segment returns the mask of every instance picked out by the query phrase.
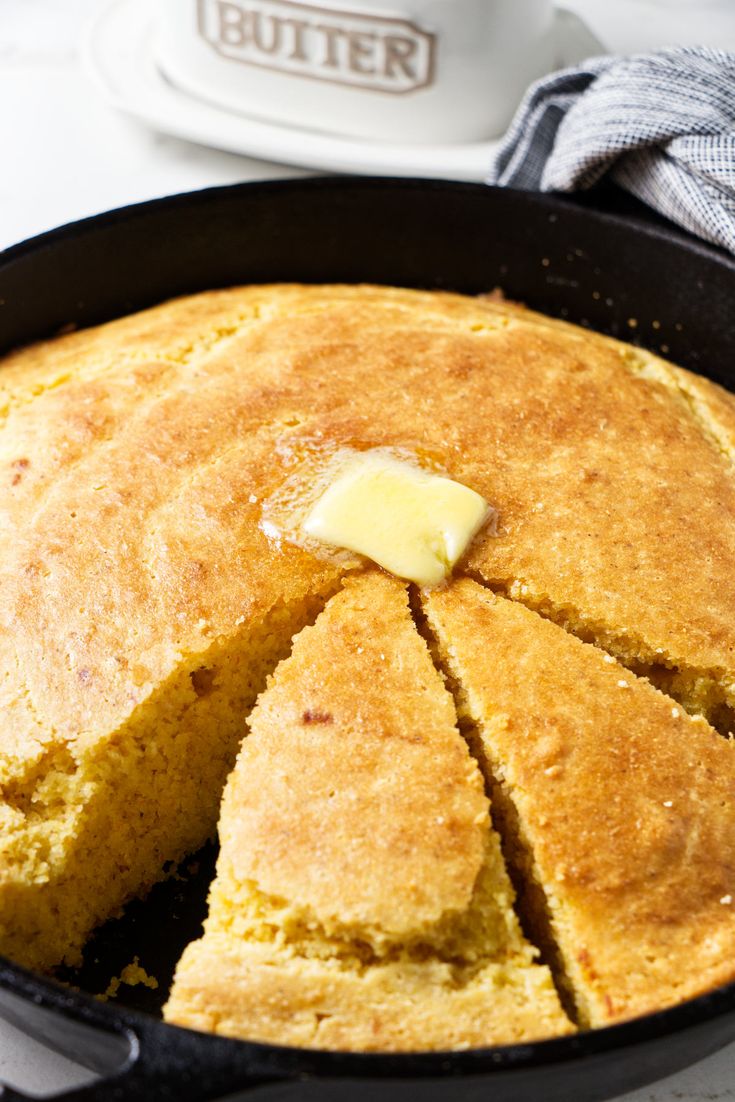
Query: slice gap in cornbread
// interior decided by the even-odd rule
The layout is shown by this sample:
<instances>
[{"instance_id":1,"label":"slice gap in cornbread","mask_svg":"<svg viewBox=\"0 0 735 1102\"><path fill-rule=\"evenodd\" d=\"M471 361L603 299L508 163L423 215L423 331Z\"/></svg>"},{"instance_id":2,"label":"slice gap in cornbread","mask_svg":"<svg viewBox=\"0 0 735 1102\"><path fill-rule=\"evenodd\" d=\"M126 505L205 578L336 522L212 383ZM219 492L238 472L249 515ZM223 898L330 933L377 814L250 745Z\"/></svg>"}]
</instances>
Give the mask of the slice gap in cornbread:
<instances>
[{"instance_id":1,"label":"slice gap in cornbread","mask_svg":"<svg viewBox=\"0 0 735 1102\"><path fill-rule=\"evenodd\" d=\"M215 831L220 796L245 730L245 718L272 669L288 653L293 635L316 617L340 581L334 578L328 584L262 611L229 636L215 639L205 651L182 657L177 670L131 711L125 722L102 740L49 740L27 764L25 772L12 774L2 787L0 853L0 945L4 954L27 967L46 971L60 964L79 965L83 945L94 926L118 914L126 900L143 894L166 875L166 868L200 847Z\"/></svg>"},{"instance_id":2,"label":"slice gap in cornbread","mask_svg":"<svg viewBox=\"0 0 735 1102\"><path fill-rule=\"evenodd\" d=\"M551 933L551 925L545 894L536 881L532 858L529 850L519 844L520 833L514 808L502 786L496 781L475 722L467 710L464 691L446 657L424 607L426 591L412 584L409 588L409 606L417 630L424 640L437 670L442 674L444 682L454 701L458 727L481 771L490 803L490 817L515 894L515 911L524 935L540 950L540 959L549 968L564 1012L573 1023L578 1024L576 1003L562 964L557 945Z\"/></svg>"},{"instance_id":3,"label":"slice gap in cornbread","mask_svg":"<svg viewBox=\"0 0 735 1102\"><path fill-rule=\"evenodd\" d=\"M411 618L404 584L377 571L351 578L315 622L296 637L291 654L276 670L250 717L249 730L226 788L219 825L221 848L204 936L185 949L164 1014L168 1022L256 1040L339 1050L453 1049L517 1041L571 1032L548 971L522 933L513 908L514 894L490 820L482 775L456 725L454 705Z\"/></svg>"},{"instance_id":4,"label":"slice gap in cornbread","mask_svg":"<svg viewBox=\"0 0 735 1102\"><path fill-rule=\"evenodd\" d=\"M493 792L493 807L504 835L504 850L525 888L518 908L572 997L580 1025L600 1027L674 1004L735 978L735 830L731 810L735 793L735 745L717 734L701 717L695 719L645 680L636 678L608 655L527 609L466 579L423 596L424 610L455 692L458 714L468 729Z\"/></svg>"}]
</instances>

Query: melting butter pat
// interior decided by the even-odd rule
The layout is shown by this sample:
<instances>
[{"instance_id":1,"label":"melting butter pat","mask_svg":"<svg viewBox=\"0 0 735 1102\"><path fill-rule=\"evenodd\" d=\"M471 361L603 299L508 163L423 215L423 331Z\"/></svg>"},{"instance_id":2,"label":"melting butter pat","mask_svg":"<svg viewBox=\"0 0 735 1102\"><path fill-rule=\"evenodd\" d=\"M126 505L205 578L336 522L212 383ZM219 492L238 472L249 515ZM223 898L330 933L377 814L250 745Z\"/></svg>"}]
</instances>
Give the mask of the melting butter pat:
<instances>
[{"instance_id":1,"label":"melting butter pat","mask_svg":"<svg viewBox=\"0 0 735 1102\"><path fill-rule=\"evenodd\" d=\"M378 450L353 453L335 465L334 477L308 513L302 525L306 534L323 542L364 555L395 575L423 586L433 586L442 582L451 571L469 543L493 512L488 504L478 493L451 479L422 469Z\"/></svg>"}]
</instances>

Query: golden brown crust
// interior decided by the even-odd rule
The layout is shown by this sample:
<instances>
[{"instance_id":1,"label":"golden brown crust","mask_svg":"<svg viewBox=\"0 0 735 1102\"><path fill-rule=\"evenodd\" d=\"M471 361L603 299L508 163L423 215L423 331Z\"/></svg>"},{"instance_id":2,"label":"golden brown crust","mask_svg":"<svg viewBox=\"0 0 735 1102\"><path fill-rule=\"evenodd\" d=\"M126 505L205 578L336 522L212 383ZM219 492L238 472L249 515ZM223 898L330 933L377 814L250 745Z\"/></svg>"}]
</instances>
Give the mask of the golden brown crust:
<instances>
[{"instance_id":1,"label":"golden brown crust","mask_svg":"<svg viewBox=\"0 0 735 1102\"><path fill-rule=\"evenodd\" d=\"M602 1025L668 1005L735 978L735 826L731 815L735 790L735 745L601 653L528 610L465 580L426 598L426 609L449 668L460 683L461 710L475 722L488 766L516 811L520 833L532 857L527 872L540 882L548 902L553 932L584 1023Z\"/></svg>"}]
</instances>

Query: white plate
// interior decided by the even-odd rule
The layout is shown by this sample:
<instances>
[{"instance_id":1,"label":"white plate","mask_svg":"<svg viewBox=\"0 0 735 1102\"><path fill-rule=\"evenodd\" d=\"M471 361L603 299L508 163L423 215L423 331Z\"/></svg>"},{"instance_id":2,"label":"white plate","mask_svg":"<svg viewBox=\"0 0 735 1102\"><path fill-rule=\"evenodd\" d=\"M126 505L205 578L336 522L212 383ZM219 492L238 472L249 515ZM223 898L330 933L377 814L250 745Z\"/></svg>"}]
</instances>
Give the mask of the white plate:
<instances>
[{"instance_id":1,"label":"white plate","mask_svg":"<svg viewBox=\"0 0 735 1102\"><path fill-rule=\"evenodd\" d=\"M96 18L89 31L85 51L85 63L109 103L156 130L216 148L278 162L331 171L378 175L431 177L476 182L484 180L491 155L499 143L495 141L448 145L398 145L345 138L263 122L207 103L175 88L160 72L154 58L154 7L149 0L115 0ZM558 11L556 18L557 61L560 68L604 50L582 21L570 12Z\"/></svg>"}]
</instances>

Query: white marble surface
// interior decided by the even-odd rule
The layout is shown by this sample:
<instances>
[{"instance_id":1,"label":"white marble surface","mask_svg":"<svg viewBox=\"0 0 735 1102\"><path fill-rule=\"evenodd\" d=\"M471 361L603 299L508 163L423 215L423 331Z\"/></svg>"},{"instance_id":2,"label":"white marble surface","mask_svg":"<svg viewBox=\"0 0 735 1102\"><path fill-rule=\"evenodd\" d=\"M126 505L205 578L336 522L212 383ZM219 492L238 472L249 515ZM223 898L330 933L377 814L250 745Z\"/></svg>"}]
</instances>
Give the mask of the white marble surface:
<instances>
[{"instance_id":1,"label":"white marble surface","mask_svg":"<svg viewBox=\"0 0 735 1102\"><path fill-rule=\"evenodd\" d=\"M83 26L105 0L0 0L0 148L3 152L0 173L0 248L72 219L145 198L222 183L299 174L297 170L210 150L151 132L118 116L103 103L79 66L78 44ZM619 51L698 40L735 48L735 2L731 0L571 0L568 5L584 16L612 50ZM89 1073L36 1044L0 1020L0 1080L35 1094L50 1094L89 1080ZM699 1064L644 1090L626 1096L625 1102L709 1102L735 1098L735 1045Z\"/></svg>"}]
</instances>

